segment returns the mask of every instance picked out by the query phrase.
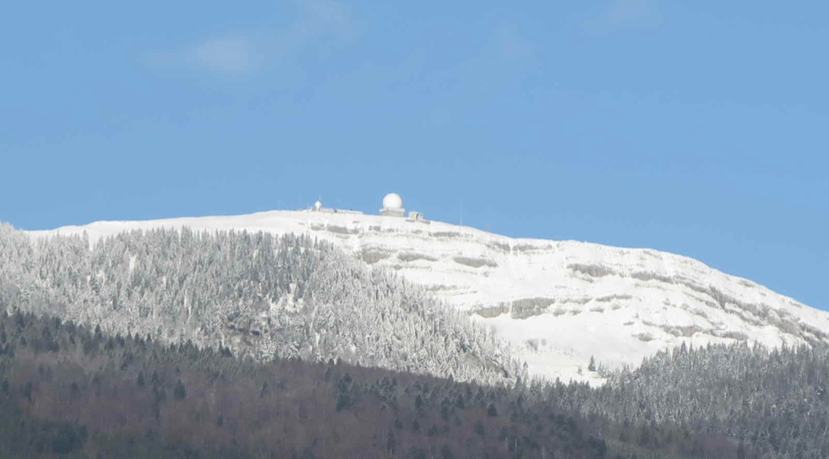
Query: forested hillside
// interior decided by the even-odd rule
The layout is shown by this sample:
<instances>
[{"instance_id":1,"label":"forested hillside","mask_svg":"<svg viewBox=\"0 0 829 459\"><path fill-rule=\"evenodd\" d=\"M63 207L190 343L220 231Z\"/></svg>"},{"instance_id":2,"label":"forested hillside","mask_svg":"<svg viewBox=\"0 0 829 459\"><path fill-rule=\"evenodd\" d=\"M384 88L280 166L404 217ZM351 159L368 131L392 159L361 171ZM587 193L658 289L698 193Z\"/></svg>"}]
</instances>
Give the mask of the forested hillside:
<instances>
[{"instance_id":1,"label":"forested hillside","mask_svg":"<svg viewBox=\"0 0 829 459\"><path fill-rule=\"evenodd\" d=\"M683 347L659 353L636 369L613 373L604 388L592 389L582 385L550 386L547 401L561 409L574 409L586 416L597 416L630 425L649 426L677 426L688 432L724 434L769 458L817 459L829 457L829 347L825 346L767 349L758 345L737 344L689 348ZM646 446L657 439L646 435L641 438L641 444Z\"/></svg>"},{"instance_id":2,"label":"forested hillside","mask_svg":"<svg viewBox=\"0 0 829 459\"><path fill-rule=\"evenodd\" d=\"M594 417L589 419L556 407L543 397L553 389L535 385L528 387L482 386L426 376L332 362L310 363L296 359L278 359L263 363L235 357L225 348L217 351L187 343L172 345L135 335L109 335L100 330L51 317L38 318L30 314L0 312L0 457L145 458L411 458L524 458L531 459L570 458L752 458L748 451L721 437L690 435L675 428L626 426ZM655 440L640 447L642 435Z\"/></svg>"},{"instance_id":3,"label":"forested hillside","mask_svg":"<svg viewBox=\"0 0 829 459\"><path fill-rule=\"evenodd\" d=\"M0 226L0 377L7 449L0 452L21 458L36 453L102 453L104 458L126 442L135 457L170 455L266 457L274 450L287 457L358 457L362 444L379 457L600 457L829 458L829 346L769 348L746 343L692 348L684 346L646 358L640 367L618 371L590 367L608 379L604 387L530 379L497 338L384 269L369 268L330 245L304 237L226 232L196 233L186 229L125 233L90 244L83 236L32 239L8 226Z\"/></svg>"},{"instance_id":4,"label":"forested hillside","mask_svg":"<svg viewBox=\"0 0 829 459\"><path fill-rule=\"evenodd\" d=\"M251 356L258 360L295 357L318 361L341 359L352 363L482 382L514 381L526 373L502 342L463 315L429 297L422 289L405 282L383 269L370 269L329 244L291 235L276 237L266 233L226 232L204 233L162 229L126 233L98 241L92 248L84 236L56 237L33 239L7 225L0 225L0 310L13 304L20 309L102 327L105 332L139 335L169 343L192 342L201 347L227 347L237 356Z\"/></svg>"}]
</instances>

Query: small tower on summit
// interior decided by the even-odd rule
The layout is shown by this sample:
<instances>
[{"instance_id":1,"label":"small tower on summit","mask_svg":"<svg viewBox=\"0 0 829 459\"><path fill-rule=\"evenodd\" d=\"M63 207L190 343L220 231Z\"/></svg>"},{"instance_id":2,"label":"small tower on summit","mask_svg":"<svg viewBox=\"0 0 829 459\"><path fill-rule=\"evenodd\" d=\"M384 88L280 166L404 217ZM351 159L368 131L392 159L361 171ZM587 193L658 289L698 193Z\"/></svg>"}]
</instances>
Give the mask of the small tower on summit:
<instances>
[{"instance_id":1,"label":"small tower on summit","mask_svg":"<svg viewBox=\"0 0 829 459\"><path fill-rule=\"evenodd\" d=\"M383 208L379 210L381 215L387 216L404 217L405 215L405 210L403 207L403 201L401 197L396 193L388 193L383 199Z\"/></svg>"},{"instance_id":2,"label":"small tower on summit","mask_svg":"<svg viewBox=\"0 0 829 459\"><path fill-rule=\"evenodd\" d=\"M315 202L314 207L316 211L320 211L321 207L322 209L322 204L320 200L319 200Z\"/></svg>"}]
</instances>

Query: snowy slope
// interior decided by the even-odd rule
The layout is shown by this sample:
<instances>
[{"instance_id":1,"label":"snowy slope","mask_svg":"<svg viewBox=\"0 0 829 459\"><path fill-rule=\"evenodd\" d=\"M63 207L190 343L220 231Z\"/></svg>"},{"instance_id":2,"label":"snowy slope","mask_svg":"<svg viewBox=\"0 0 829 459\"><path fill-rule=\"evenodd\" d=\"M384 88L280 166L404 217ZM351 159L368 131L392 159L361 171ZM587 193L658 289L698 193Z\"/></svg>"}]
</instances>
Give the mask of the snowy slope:
<instances>
[{"instance_id":1,"label":"snowy slope","mask_svg":"<svg viewBox=\"0 0 829 459\"><path fill-rule=\"evenodd\" d=\"M437 222L416 222L397 217L306 211L273 211L239 216L186 218L128 222L101 222L30 233L37 236L87 232L92 243L99 238L129 230L188 226L196 230L241 230L308 234L337 243L370 264L392 268L408 279L432 290L435 294L487 324L520 349L518 357L528 361L530 373L555 378L598 381L598 375L586 369L590 356L607 365L638 364L645 355L686 342L695 346L743 339L771 346L829 341L829 313L806 306L751 281L719 272L694 259L649 249L627 249L580 242L509 238L466 227Z\"/></svg>"}]
</instances>

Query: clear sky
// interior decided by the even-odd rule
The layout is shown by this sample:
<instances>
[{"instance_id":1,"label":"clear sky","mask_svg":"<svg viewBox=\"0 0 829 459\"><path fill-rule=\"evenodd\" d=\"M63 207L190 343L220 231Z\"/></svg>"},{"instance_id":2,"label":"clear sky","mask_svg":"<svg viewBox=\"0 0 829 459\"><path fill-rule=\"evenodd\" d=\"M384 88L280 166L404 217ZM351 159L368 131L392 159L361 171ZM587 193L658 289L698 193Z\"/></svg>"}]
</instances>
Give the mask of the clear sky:
<instances>
[{"instance_id":1,"label":"clear sky","mask_svg":"<svg viewBox=\"0 0 829 459\"><path fill-rule=\"evenodd\" d=\"M463 206L463 223L511 236L582 240L621 246L649 247L691 256L726 272L747 277L814 306L829 310L829 26L829 2L615 0L494 2L480 1L351 2L344 0L146 2L6 2L0 14L0 219L23 229L41 229L105 219L144 219L190 215L234 214L310 205L320 195L326 205L376 212L386 191L400 192L407 208L421 210L428 218L458 223Z\"/></svg>"}]
</instances>

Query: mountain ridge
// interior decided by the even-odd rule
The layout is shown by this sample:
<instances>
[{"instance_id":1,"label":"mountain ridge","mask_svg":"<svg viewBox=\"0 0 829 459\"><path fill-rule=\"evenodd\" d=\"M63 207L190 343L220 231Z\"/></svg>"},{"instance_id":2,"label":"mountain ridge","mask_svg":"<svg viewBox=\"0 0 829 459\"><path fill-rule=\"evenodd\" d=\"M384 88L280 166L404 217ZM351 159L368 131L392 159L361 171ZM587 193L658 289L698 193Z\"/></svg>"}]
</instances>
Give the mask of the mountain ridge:
<instances>
[{"instance_id":1,"label":"mountain ridge","mask_svg":"<svg viewBox=\"0 0 829 459\"><path fill-rule=\"evenodd\" d=\"M724 273L690 257L650 249L613 247L588 242L514 238L454 224L348 212L290 211L277 210L237 216L189 217L158 220L95 222L87 225L62 227L54 230L28 232L33 236L87 233L92 245L100 238L135 229L188 227L196 231L239 230L302 234L333 242L368 264L392 269L495 330L519 349L517 357L527 361L531 374L601 382L600 373L587 368L592 357L607 366L634 365L656 351L685 343L692 345L746 341L772 346L829 342L829 313L817 310L747 279Z\"/></svg>"}]
</instances>

